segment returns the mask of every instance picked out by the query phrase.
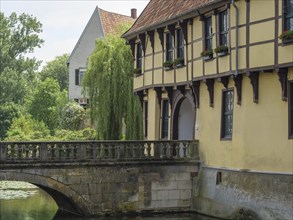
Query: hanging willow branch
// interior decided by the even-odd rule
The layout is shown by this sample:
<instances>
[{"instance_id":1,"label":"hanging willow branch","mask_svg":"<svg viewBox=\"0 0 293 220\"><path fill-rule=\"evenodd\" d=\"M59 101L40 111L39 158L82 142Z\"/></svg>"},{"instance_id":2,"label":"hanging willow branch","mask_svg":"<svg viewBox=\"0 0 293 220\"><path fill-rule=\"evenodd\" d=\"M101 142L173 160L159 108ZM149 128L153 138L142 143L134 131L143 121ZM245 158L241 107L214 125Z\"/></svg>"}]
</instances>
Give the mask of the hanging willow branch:
<instances>
[{"instance_id":1,"label":"hanging willow branch","mask_svg":"<svg viewBox=\"0 0 293 220\"><path fill-rule=\"evenodd\" d=\"M130 47L125 44L125 40L117 36L108 36L102 39L98 39L96 43L96 48L92 55L89 58L88 66L86 74L83 80L83 86L89 98L89 103L91 119L92 123L96 125L98 137L99 139L112 140L122 139L122 133L123 121L125 121L125 130L126 139L142 139L142 116L140 104L138 98L133 95L133 61Z\"/></svg>"}]
</instances>

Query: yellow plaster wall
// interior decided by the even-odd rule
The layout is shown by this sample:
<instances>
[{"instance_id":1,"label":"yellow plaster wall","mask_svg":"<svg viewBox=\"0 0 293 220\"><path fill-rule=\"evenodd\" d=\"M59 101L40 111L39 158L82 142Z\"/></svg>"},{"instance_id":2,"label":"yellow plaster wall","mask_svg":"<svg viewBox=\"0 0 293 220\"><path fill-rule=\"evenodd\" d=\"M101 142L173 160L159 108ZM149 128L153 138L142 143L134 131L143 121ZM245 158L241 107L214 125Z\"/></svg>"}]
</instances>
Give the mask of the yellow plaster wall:
<instances>
[{"instance_id":1,"label":"yellow plaster wall","mask_svg":"<svg viewBox=\"0 0 293 220\"><path fill-rule=\"evenodd\" d=\"M274 35L274 20L272 21L264 22L256 24L250 26L250 43L261 42L261 41L272 40L275 38Z\"/></svg>"},{"instance_id":2,"label":"yellow plaster wall","mask_svg":"<svg viewBox=\"0 0 293 220\"><path fill-rule=\"evenodd\" d=\"M216 59L214 59L210 61L201 61L204 62L204 71L205 75L217 74L216 73Z\"/></svg>"},{"instance_id":3,"label":"yellow plaster wall","mask_svg":"<svg viewBox=\"0 0 293 220\"><path fill-rule=\"evenodd\" d=\"M160 120L159 113L159 108L158 103L156 98L156 94L155 90L151 89L148 89L148 107L149 105L148 114L148 139L151 140L157 140L159 137L159 121Z\"/></svg>"},{"instance_id":4,"label":"yellow plaster wall","mask_svg":"<svg viewBox=\"0 0 293 220\"><path fill-rule=\"evenodd\" d=\"M145 86L151 85L152 83L152 71L147 71L149 72L145 72L144 75L145 78L144 81Z\"/></svg>"},{"instance_id":5,"label":"yellow plaster wall","mask_svg":"<svg viewBox=\"0 0 293 220\"><path fill-rule=\"evenodd\" d=\"M228 72L230 69L230 55L226 56L220 57L218 58L219 68L219 72Z\"/></svg>"},{"instance_id":6,"label":"yellow plaster wall","mask_svg":"<svg viewBox=\"0 0 293 220\"><path fill-rule=\"evenodd\" d=\"M288 63L293 62L293 45L287 44L289 45L283 45L285 46L280 45L278 48L278 57L279 61L282 61L282 63Z\"/></svg>"},{"instance_id":7,"label":"yellow plaster wall","mask_svg":"<svg viewBox=\"0 0 293 220\"><path fill-rule=\"evenodd\" d=\"M161 69L159 70L154 70L154 83L155 85L162 84L162 70Z\"/></svg>"},{"instance_id":8,"label":"yellow plaster wall","mask_svg":"<svg viewBox=\"0 0 293 220\"><path fill-rule=\"evenodd\" d=\"M163 66L162 57L162 53L158 53L154 55L154 68L162 67Z\"/></svg>"},{"instance_id":9,"label":"yellow plaster wall","mask_svg":"<svg viewBox=\"0 0 293 220\"><path fill-rule=\"evenodd\" d=\"M159 37L159 35L155 30L154 39L154 51L155 53L158 52L162 51L162 48Z\"/></svg>"},{"instance_id":10,"label":"yellow plaster wall","mask_svg":"<svg viewBox=\"0 0 293 220\"><path fill-rule=\"evenodd\" d=\"M273 65L274 63L274 43L266 43L268 44L263 44L250 47L250 54L249 58L250 62L250 66L251 68L256 67L266 66Z\"/></svg>"},{"instance_id":11,"label":"yellow plaster wall","mask_svg":"<svg viewBox=\"0 0 293 220\"><path fill-rule=\"evenodd\" d=\"M186 74L187 68L185 67L180 68L176 69L176 82L186 82L187 80L187 72Z\"/></svg>"},{"instance_id":12,"label":"yellow plaster wall","mask_svg":"<svg viewBox=\"0 0 293 220\"><path fill-rule=\"evenodd\" d=\"M194 75L192 76L197 77L201 77L203 74L203 64L201 58L200 60L196 60L194 63L193 68Z\"/></svg>"},{"instance_id":13,"label":"yellow plaster wall","mask_svg":"<svg viewBox=\"0 0 293 220\"><path fill-rule=\"evenodd\" d=\"M152 69L152 56L146 56L144 60L145 64L145 70L149 70Z\"/></svg>"},{"instance_id":14,"label":"yellow plaster wall","mask_svg":"<svg viewBox=\"0 0 293 220\"><path fill-rule=\"evenodd\" d=\"M243 80L242 97L242 102L241 106L237 105L236 89L234 87L233 135L231 141L221 141L220 136L221 116L222 84L215 82L215 97L214 108L209 107L208 93L205 85L201 85L200 89L201 95L201 102L200 107L197 111L197 118L196 125L198 129L196 136L200 141L200 146L201 158L207 166L255 170L259 171L292 172L293 141L288 139L288 103L281 100L281 89L277 74L267 73L260 74L259 103L257 104L253 102L252 88L248 77L244 76ZM230 78L229 88L233 88L234 84ZM293 75L291 68L289 76Z\"/></svg>"},{"instance_id":15,"label":"yellow plaster wall","mask_svg":"<svg viewBox=\"0 0 293 220\"><path fill-rule=\"evenodd\" d=\"M174 70L170 70L168 71L164 71L164 83L167 84L173 84L174 82Z\"/></svg>"},{"instance_id":16,"label":"yellow plaster wall","mask_svg":"<svg viewBox=\"0 0 293 220\"><path fill-rule=\"evenodd\" d=\"M246 45L246 27L241 27L240 29L239 27L239 32L238 36L239 36L238 40L239 46L243 46ZM235 37L236 32L234 28L232 31L231 29L231 47L235 47L236 46Z\"/></svg>"},{"instance_id":17,"label":"yellow plaster wall","mask_svg":"<svg viewBox=\"0 0 293 220\"><path fill-rule=\"evenodd\" d=\"M142 76L134 77L134 80L133 84L134 90L138 89L142 87L143 87L143 76L141 75Z\"/></svg>"},{"instance_id":18,"label":"yellow plaster wall","mask_svg":"<svg viewBox=\"0 0 293 220\"><path fill-rule=\"evenodd\" d=\"M250 2L250 20L251 22L256 21L263 19L274 17L275 13L275 1L273 0L266 0L265 3L265 8L264 5L264 0L253 0L251 1Z\"/></svg>"},{"instance_id":19,"label":"yellow plaster wall","mask_svg":"<svg viewBox=\"0 0 293 220\"><path fill-rule=\"evenodd\" d=\"M240 13L239 14L239 25L246 24L246 4L245 0L238 0L240 1L236 1L236 4L238 8ZM231 5L230 9L231 13L231 27L234 27L235 25L235 10L233 6Z\"/></svg>"}]
</instances>

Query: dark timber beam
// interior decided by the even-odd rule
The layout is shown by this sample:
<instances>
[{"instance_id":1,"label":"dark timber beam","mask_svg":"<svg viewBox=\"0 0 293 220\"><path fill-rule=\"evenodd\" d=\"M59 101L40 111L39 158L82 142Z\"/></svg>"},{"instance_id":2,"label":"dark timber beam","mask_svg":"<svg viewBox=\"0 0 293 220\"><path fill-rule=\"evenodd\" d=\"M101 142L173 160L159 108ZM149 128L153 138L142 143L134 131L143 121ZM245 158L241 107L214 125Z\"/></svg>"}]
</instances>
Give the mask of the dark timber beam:
<instances>
[{"instance_id":1,"label":"dark timber beam","mask_svg":"<svg viewBox=\"0 0 293 220\"><path fill-rule=\"evenodd\" d=\"M279 80L281 84L282 95L282 99L283 101L287 101L287 96L288 98L287 92L288 76L288 68L281 68L276 72L278 72Z\"/></svg>"},{"instance_id":2,"label":"dark timber beam","mask_svg":"<svg viewBox=\"0 0 293 220\"><path fill-rule=\"evenodd\" d=\"M154 51L154 31L152 30L153 31L148 31L147 33L149 37L152 49L153 53Z\"/></svg>"},{"instance_id":3,"label":"dark timber beam","mask_svg":"<svg viewBox=\"0 0 293 220\"><path fill-rule=\"evenodd\" d=\"M192 87L194 98L196 108L199 108L200 100L200 81L195 81L192 83Z\"/></svg>"},{"instance_id":4,"label":"dark timber beam","mask_svg":"<svg viewBox=\"0 0 293 220\"><path fill-rule=\"evenodd\" d=\"M240 105L241 105L242 93L242 82L243 76L239 74L237 76L233 76L233 79L235 84L237 95L237 104Z\"/></svg>"},{"instance_id":5,"label":"dark timber beam","mask_svg":"<svg viewBox=\"0 0 293 220\"><path fill-rule=\"evenodd\" d=\"M205 79L204 82L206 83L208 92L209 92L209 101L210 99L209 105L210 107L214 107L214 79Z\"/></svg>"},{"instance_id":6,"label":"dark timber beam","mask_svg":"<svg viewBox=\"0 0 293 220\"><path fill-rule=\"evenodd\" d=\"M258 103L259 97L259 72L250 72L249 71L248 76L250 78L251 86L252 84L253 94L253 101L254 103Z\"/></svg>"}]
</instances>

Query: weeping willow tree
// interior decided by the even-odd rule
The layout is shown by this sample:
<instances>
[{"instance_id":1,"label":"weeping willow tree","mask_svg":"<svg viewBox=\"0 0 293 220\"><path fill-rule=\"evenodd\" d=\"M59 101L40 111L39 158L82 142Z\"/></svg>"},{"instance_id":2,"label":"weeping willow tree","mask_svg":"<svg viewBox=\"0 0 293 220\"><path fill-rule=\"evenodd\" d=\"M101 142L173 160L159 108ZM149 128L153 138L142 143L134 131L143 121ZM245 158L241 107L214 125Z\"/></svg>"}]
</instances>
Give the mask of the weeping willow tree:
<instances>
[{"instance_id":1,"label":"weeping willow tree","mask_svg":"<svg viewBox=\"0 0 293 220\"><path fill-rule=\"evenodd\" d=\"M97 40L95 50L90 57L88 63L87 71L83 81L83 89L89 97L89 102L91 122L96 126L98 139L111 140L116 140L121 139L124 134L127 140L137 140L142 139L142 113L139 99L133 93L133 69L132 54L129 46L125 45L125 40L120 38L119 36L109 36ZM125 125L125 134L122 133L123 128Z\"/></svg>"}]
</instances>

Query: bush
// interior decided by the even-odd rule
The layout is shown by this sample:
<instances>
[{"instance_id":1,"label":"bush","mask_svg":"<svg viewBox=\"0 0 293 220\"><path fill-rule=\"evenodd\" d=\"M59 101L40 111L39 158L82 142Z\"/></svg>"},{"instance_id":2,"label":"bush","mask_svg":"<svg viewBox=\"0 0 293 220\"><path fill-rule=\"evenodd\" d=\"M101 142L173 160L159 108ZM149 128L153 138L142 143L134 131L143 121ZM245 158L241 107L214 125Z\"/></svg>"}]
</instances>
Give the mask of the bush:
<instances>
[{"instance_id":1,"label":"bush","mask_svg":"<svg viewBox=\"0 0 293 220\"><path fill-rule=\"evenodd\" d=\"M85 119L85 110L80 105L75 102L68 102L62 110L60 114L60 128L63 129L72 130L76 130L80 129L84 119Z\"/></svg>"}]
</instances>

